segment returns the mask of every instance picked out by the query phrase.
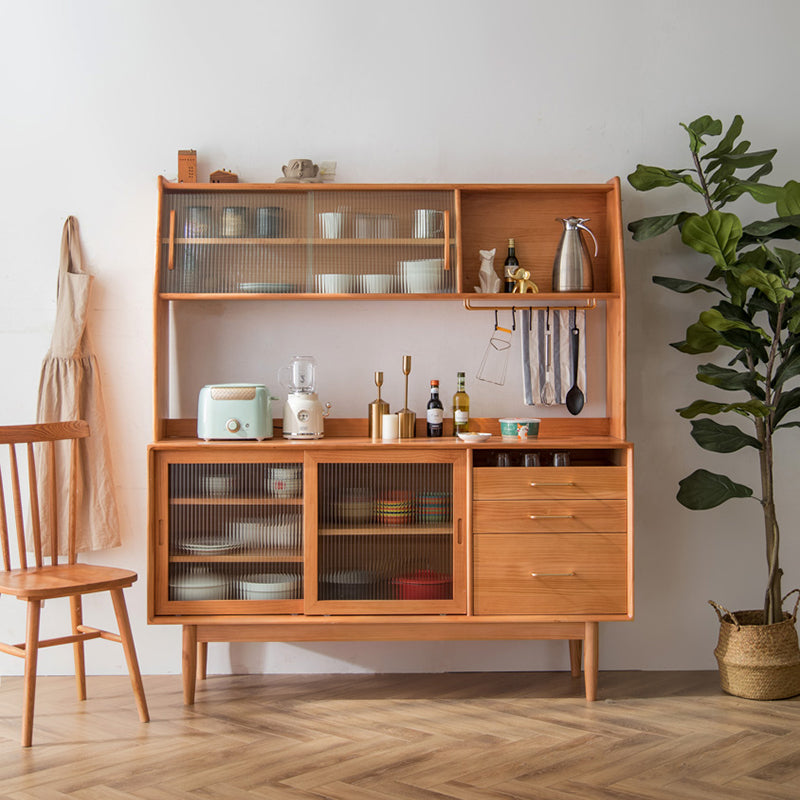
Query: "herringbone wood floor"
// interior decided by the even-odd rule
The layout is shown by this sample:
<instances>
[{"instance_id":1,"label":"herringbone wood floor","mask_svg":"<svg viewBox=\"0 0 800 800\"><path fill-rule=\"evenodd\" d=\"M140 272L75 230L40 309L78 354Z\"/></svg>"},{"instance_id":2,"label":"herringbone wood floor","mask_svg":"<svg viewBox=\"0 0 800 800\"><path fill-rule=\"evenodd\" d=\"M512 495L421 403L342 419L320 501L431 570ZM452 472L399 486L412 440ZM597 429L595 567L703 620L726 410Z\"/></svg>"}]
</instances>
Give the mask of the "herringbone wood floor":
<instances>
[{"instance_id":1,"label":"herringbone wood floor","mask_svg":"<svg viewBox=\"0 0 800 800\"><path fill-rule=\"evenodd\" d=\"M33 749L19 748L21 678L4 678L0 690L0 797L4 800L178 800L182 798L268 800L319 798L334 800L579 800L716 800L798 800L800 792L800 698L769 703L740 700L720 693L715 673L604 672L600 676L600 701L588 705L583 698L583 684L566 673L355 676L214 676L199 685L196 706L184 708L179 676L144 678L153 722L139 724L127 677L89 677L89 701L75 701L72 678L46 677L39 680Z\"/></svg>"}]
</instances>

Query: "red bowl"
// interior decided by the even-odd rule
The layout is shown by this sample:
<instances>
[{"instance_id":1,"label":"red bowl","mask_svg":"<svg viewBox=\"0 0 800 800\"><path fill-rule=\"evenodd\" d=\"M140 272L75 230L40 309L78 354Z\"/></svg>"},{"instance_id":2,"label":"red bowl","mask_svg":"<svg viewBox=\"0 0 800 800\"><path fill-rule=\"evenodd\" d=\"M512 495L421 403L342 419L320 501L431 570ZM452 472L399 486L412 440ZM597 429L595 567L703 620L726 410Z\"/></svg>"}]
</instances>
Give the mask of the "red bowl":
<instances>
[{"instance_id":1,"label":"red bowl","mask_svg":"<svg viewBox=\"0 0 800 800\"><path fill-rule=\"evenodd\" d=\"M434 572L430 570L420 570L406 575L397 577L392 580L396 600L420 600L449 599L452 595L451 586L453 581L450 576Z\"/></svg>"}]
</instances>

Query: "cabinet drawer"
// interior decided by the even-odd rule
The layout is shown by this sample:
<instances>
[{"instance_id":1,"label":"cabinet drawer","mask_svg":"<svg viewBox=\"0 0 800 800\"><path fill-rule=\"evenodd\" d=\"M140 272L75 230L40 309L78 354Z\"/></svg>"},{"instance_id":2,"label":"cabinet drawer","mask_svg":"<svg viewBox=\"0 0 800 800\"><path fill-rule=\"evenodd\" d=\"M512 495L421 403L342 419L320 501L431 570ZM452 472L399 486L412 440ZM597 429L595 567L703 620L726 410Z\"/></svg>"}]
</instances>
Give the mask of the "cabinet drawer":
<instances>
[{"instance_id":1,"label":"cabinet drawer","mask_svg":"<svg viewBox=\"0 0 800 800\"><path fill-rule=\"evenodd\" d=\"M508 499L622 499L626 498L627 476L627 467L600 466L596 467L480 467L473 470L474 485L473 496L475 500Z\"/></svg>"},{"instance_id":2,"label":"cabinet drawer","mask_svg":"<svg viewBox=\"0 0 800 800\"><path fill-rule=\"evenodd\" d=\"M536 533L559 532L593 533L600 532L626 532L626 500L563 500L549 501L527 500L489 501L484 500L473 502L473 532L477 534L492 533Z\"/></svg>"},{"instance_id":3,"label":"cabinet drawer","mask_svg":"<svg viewBox=\"0 0 800 800\"><path fill-rule=\"evenodd\" d=\"M573 534L567 533L531 536L522 534L477 535L474 542L475 592L475 614L624 614L627 610L627 578L626 533Z\"/></svg>"}]
</instances>

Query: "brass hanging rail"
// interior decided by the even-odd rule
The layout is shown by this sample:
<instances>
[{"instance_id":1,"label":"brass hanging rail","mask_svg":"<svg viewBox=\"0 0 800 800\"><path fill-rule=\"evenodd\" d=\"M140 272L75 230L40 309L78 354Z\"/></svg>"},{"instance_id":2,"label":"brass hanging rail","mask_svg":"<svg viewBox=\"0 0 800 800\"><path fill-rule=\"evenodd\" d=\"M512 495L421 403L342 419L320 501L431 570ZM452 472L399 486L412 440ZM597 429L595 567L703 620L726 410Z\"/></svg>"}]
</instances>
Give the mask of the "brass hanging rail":
<instances>
[{"instance_id":1,"label":"brass hanging rail","mask_svg":"<svg viewBox=\"0 0 800 800\"><path fill-rule=\"evenodd\" d=\"M491 305L484 305L472 306L469 298L464 298L463 303L466 310L474 311L479 310L499 311L506 310L520 310L524 308L537 309L560 309L591 310L597 307L597 299L593 297L588 299L585 304L579 305L572 303L559 304L548 301L541 301L535 305L526 303L521 304ZM533 299L532 295L524 299ZM523 294L517 297L524 298Z\"/></svg>"}]
</instances>

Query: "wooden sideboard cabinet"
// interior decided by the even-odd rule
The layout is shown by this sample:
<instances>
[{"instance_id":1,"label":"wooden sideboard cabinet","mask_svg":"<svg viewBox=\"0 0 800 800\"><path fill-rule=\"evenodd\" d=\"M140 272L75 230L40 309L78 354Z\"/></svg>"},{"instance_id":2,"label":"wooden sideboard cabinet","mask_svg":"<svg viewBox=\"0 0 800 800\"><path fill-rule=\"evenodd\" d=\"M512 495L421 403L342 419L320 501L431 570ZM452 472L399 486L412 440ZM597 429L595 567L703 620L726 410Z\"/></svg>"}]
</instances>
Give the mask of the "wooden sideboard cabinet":
<instances>
[{"instance_id":1,"label":"wooden sideboard cabinet","mask_svg":"<svg viewBox=\"0 0 800 800\"><path fill-rule=\"evenodd\" d=\"M154 439L148 450L149 496L148 621L182 626L184 700L193 703L197 676L204 677L208 642L256 641L567 640L572 676L584 675L587 700L597 694L598 622L629 620L633 615L633 448L625 435L625 297L618 179L603 185L339 185L173 184L160 180L155 290ZM184 355L171 339L175 307L194 302L312 302L318 298L457 302L466 304L604 308L605 417L545 417L538 438L525 442L502 440L497 419L475 419L472 425L494 435L484 443L466 444L454 437L449 419L442 439L424 439L424 419L418 421L418 438L389 443L370 441L365 419L327 419L324 439L300 442L283 440L278 420L273 440L200 442L196 437L196 418L173 417L171 392ZM590 218L601 249L594 263L594 292L553 293L542 253L555 251L565 213ZM473 293L478 264L464 255L492 245L502 252L511 225L519 251L531 253L540 294L514 297ZM437 259L442 273L430 287L407 281L400 265L413 259ZM565 453L570 465L552 466L553 452ZM433 211L433 222L418 222L419 209ZM349 276L343 285L328 283L328 275ZM539 454L539 466L526 466L525 455Z\"/></svg>"}]
</instances>

